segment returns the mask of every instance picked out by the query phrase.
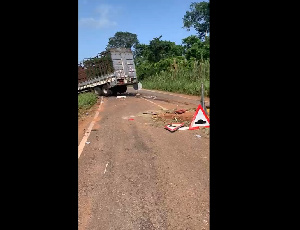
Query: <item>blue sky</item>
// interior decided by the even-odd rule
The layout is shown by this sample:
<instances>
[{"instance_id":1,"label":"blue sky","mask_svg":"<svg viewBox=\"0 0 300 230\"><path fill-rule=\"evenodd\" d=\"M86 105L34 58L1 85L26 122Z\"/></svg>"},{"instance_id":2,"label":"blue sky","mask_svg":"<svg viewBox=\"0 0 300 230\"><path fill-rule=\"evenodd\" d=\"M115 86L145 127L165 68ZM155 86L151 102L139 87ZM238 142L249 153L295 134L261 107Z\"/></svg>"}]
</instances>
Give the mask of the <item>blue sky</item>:
<instances>
[{"instance_id":1,"label":"blue sky","mask_svg":"<svg viewBox=\"0 0 300 230\"><path fill-rule=\"evenodd\" d=\"M181 44L183 38L192 35L196 35L195 29L188 31L183 28L183 18L191 3L194 2L200 2L200 0L113 0L78 0L78 63L85 58L95 57L100 52L104 51L110 37L113 37L116 32L122 31L137 34L140 43L147 44L155 37L162 35L161 40L165 40Z\"/></svg>"}]
</instances>

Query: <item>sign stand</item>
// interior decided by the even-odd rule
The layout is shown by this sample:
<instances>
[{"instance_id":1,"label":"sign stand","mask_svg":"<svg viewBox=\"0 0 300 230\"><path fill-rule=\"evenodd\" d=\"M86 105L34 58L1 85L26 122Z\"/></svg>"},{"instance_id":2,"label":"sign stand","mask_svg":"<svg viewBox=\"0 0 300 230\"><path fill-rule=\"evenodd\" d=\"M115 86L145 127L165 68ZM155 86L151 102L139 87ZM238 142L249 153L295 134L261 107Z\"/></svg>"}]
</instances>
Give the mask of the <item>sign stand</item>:
<instances>
[{"instance_id":1,"label":"sign stand","mask_svg":"<svg viewBox=\"0 0 300 230\"><path fill-rule=\"evenodd\" d=\"M204 98L204 94L203 83L201 85L201 98L200 103L202 106L202 107L204 110L207 116L208 114L205 104Z\"/></svg>"}]
</instances>

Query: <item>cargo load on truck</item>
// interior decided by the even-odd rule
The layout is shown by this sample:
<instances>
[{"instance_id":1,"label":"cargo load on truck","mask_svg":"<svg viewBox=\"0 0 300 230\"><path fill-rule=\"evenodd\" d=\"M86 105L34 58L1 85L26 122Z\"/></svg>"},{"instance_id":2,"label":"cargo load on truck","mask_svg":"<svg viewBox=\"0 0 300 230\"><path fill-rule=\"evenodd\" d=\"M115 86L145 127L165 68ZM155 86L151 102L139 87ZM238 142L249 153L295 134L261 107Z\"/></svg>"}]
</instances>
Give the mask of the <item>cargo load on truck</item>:
<instances>
[{"instance_id":1,"label":"cargo load on truck","mask_svg":"<svg viewBox=\"0 0 300 230\"><path fill-rule=\"evenodd\" d=\"M106 51L99 53L96 57L92 58L84 59L78 66L78 92L89 91L94 91L100 95L108 96L126 92L128 85L133 85L135 89L138 83L134 61L133 56L131 49L123 48L113 48Z\"/></svg>"}]
</instances>

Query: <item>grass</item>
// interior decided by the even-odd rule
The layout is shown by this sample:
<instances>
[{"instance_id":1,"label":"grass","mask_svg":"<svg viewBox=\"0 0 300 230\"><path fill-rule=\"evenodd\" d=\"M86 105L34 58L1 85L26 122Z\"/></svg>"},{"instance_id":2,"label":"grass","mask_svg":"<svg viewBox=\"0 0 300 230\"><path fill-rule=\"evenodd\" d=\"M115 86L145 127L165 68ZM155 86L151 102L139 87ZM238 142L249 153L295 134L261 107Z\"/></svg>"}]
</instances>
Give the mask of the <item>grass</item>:
<instances>
[{"instance_id":1,"label":"grass","mask_svg":"<svg viewBox=\"0 0 300 230\"><path fill-rule=\"evenodd\" d=\"M89 109L95 104L96 104L98 98L96 94L91 92L86 92L88 93L80 93L78 96L78 116L82 115L85 112Z\"/></svg>"},{"instance_id":2,"label":"grass","mask_svg":"<svg viewBox=\"0 0 300 230\"><path fill-rule=\"evenodd\" d=\"M197 95L197 96L201 95L201 85L203 82L205 96L209 96L210 85L210 81L209 72L210 64L208 60L203 62L196 62L193 68L179 68L175 71L163 71L158 74L145 78L142 82L143 88L150 89L154 89L172 92L176 93L180 93L192 95Z\"/></svg>"}]
</instances>

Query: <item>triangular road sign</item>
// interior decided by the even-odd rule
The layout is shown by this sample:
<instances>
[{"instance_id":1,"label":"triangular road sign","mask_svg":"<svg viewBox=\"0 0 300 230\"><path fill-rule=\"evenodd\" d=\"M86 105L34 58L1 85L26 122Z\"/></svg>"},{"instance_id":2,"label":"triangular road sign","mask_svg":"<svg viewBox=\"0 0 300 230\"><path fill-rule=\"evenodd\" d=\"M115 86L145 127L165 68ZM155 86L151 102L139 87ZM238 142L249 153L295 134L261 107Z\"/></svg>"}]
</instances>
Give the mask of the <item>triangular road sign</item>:
<instances>
[{"instance_id":1,"label":"triangular road sign","mask_svg":"<svg viewBox=\"0 0 300 230\"><path fill-rule=\"evenodd\" d=\"M188 130L199 129L199 127L210 127L209 120L208 116L207 115L204 111L201 105L200 103L195 113L191 123Z\"/></svg>"}]
</instances>

